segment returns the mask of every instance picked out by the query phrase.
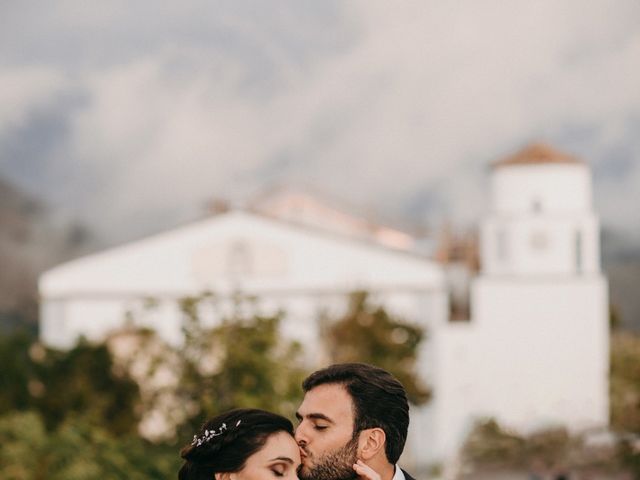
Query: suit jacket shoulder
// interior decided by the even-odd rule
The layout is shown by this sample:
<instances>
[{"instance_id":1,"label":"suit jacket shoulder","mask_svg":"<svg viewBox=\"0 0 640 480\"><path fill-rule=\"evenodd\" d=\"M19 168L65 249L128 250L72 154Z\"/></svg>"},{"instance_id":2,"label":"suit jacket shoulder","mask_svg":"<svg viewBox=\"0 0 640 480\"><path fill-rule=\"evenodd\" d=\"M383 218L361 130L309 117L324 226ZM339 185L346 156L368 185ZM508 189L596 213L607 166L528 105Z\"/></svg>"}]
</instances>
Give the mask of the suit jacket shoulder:
<instances>
[{"instance_id":1,"label":"suit jacket shoulder","mask_svg":"<svg viewBox=\"0 0 640 480\"><path fill-rule=\"evenodd\" d=\"M404 475L406 480L415 480L414 478L403 469L402 470L402 471Z\"/></svg>"}]
</instances>

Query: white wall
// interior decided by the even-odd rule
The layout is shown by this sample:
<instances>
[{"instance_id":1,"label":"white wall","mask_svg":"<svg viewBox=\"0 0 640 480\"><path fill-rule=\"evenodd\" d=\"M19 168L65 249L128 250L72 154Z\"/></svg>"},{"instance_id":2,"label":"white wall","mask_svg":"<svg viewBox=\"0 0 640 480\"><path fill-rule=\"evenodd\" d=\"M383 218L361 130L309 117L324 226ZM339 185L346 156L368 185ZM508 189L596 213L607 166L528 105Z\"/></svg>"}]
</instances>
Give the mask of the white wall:
<instances>
[{"instance_id":1,"label":"white wall","mask_svg":"<svg viewBox=\"0 0 640 480\"><path fill-rule=\"evenodd\" d=\"M99 293L127 295L144 294L148 291L177 294L208 289L228 292L241 287L249 290L325 288L352 288L367 284L392 287L440 285L442 274L439 268L427 260L407 253L308 228L300 227L242 212L233 212L147 239L73 261L55 268L42 275L39 283L40 291L45 297L74 296ZM246 254L246 262L233 258L239 246Z\"/></svg>"},{"instance_id":2,"label":"white wall","mask_svg":"<svg viewBox=\"0 0 640 480\"><path fill-rule=\"evenodd\" d=\"M527 213L516 216L492 215L484 221L481 230L481 253L483 273L489 275L578 275L600 272L599 239L599 222L593 213L586 213L579 215L538 215ZM577 234L580 234L580 246L577 245Z\"/></svg>"},{"instance_id":3,"label":"white wall","mask_svg":"<svg viewBox=\"0 0 640 480\"><path fill-rule=\"evenodd\" d=\"M554 163L547 164L511 165L495 167L491 177L491 210L497 213L510 214L518 214L531 212L536 203L542 212L560 213L570 213L587 211L592 209L591 172L587 165L579 163L572 164Z\"/></svg>"},{"instance_id":4,"label":"white wall","mask_svg":"<svg viewBox=\"0 0 640 480\"><path fill-rule=\"evenodd\" d=\"M591 173L587 166L581 163L567 164L550 164L502 165L492 171L492 197L490 209L481 226L481 248L482 270L485 275L578 275L600 272L599 239L599 222L592 209Z\"/></svg>"},{"instance_id":5,"label":"white wall","mask_svg":"<svg viewBox=\"0 0 640 480\"><path fill-rule=\"evenodd\" d=\"M588 278L569 280L506 279L481 277L474 283L472 293L472 324L453 325L437 337L438 363L437 382L439 389L433 406L437 411L438 454L449 458L454 455L476 418L494 417L503 425L525 432L556 424L578 430L608 424L608 356L607 285L604 278L596 275Z\"/></svg>"},{"instance_id":6,"label":"white wall","mask_svg":"<svg viewBox=\"0 0 640 480\"><path fill-rule=\"evenodd\" d=\"M437 389L428 413L435 442L428 455L435 459L453 459L476 420L491 416L504 426L525 432L557 424L577 430L608 425L609 331L607 281L600 273L599 221L592 210L590 170L583 164L501 165L492 172L492 204L481 228L481 252L482 274L473 282L471 294L471 322L450 325L437 331L431 340L435 370L433 376ZM576 232L581 232L581 261L577 263Z\"/></svg>"},{"instance_id":7,"label":"white wall","mask_svg":"<svg viewBox=\"0 0 640 480\"><path fill-rule=\"evenodd\" d=\"M443 274L439 268L425 259L365 242L358 241L241 212L234 212L148 239L65 264L46 272L40 279L42 339L47 343L58 346L70 346L80 334L96 339L123 322L125 313L133 309L140 313L139 302L148 296L169 303L181 297L208 291L227 297L237 291L270 299L273 308L280 307L295 311L298 317L315 317L323 298L364 288L398 296L409 294L420 297L444 290ZM177 325L174 312L166 311L155 327L169 340L176 342Z\"/></svg>"}]
</instances>

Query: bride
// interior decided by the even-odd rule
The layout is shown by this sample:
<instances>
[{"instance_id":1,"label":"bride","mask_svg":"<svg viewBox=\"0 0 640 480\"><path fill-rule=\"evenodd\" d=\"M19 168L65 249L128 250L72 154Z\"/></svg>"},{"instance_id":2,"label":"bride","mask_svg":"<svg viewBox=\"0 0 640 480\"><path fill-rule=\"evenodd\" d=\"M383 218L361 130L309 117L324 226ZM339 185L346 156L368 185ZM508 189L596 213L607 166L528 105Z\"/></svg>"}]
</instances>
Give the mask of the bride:
<instances>
[{"instance_id":1,"label":"bride","mask_svg":"<svg viewBox=\"0 0 640 480\"><path fill-rule=\"evenodd\" d=\"M286 480L297 480L297 471L301 464L300 452L294 437L293 425L289 420L279 415L258 409L235 409L222 414L206 422L193 438L192 442L181 450L181 456L185 461L178 474L179 480L272 480L276 477ZM379 480L377 473L359 461L354 467L354 478L363 478L367 480Z\"/></svg>"}]
</instances>

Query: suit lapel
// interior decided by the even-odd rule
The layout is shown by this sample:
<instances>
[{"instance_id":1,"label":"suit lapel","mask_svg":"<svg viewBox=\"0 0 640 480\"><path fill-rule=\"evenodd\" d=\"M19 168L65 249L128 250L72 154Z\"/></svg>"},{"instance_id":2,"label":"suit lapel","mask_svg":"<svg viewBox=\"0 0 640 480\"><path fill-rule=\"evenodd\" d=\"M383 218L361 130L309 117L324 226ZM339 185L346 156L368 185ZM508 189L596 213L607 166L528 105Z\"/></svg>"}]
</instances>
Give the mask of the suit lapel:
<instances>
[{"instance_id":1,"label":"suit lapel","mask_svg":"<svg viewBox=\"0 0 640 480\"><path fill-rule=\"evenodd\" d=\"M416 480L404 470L402 468L402 471L405 477L405 480Z\"/></svg>"}]
</instances>

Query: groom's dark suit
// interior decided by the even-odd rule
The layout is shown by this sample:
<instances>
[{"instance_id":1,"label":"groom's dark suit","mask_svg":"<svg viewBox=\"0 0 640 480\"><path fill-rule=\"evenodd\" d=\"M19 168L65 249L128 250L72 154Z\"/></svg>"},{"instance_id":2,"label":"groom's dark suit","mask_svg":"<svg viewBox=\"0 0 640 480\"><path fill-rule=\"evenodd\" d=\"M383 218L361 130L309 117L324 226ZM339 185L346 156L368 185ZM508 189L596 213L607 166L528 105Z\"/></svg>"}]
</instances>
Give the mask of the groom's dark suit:
<instances>
[{"instance_id":1,"label":"groom's dark suit","mask_svg":"<svg viewBox=\"0 0 640 480\"><path fill-rule=\"evenodd\" d=\"M415 480L412 476L408 474L405 470L401 469L404 475L406 480Z\"/></svg>"}]
</instances>

